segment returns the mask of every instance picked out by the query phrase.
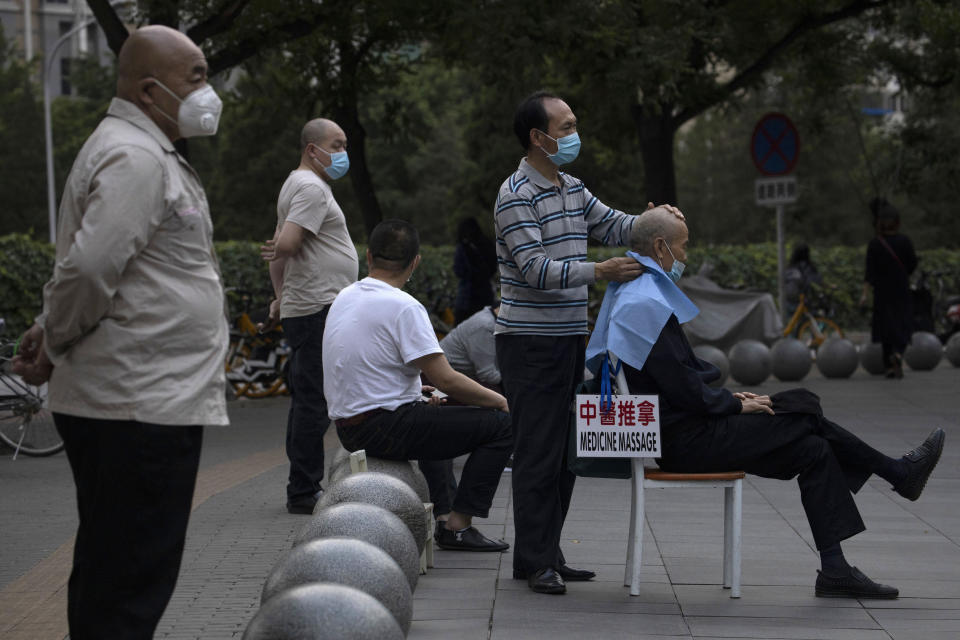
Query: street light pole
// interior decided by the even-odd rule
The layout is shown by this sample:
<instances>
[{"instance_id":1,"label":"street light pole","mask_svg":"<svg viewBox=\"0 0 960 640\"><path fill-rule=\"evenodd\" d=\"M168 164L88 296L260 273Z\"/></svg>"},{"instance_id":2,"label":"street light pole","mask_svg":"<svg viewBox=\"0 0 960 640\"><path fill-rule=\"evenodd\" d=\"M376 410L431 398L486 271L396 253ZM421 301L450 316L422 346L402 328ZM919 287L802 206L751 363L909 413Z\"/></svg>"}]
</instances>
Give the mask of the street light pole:
<instances>
[{"instance_id":1,"label":"street light pole","mask_svg":"<svg viewBox=\"0 0 960 640\"><path fill-rule=\"evenodd\" d=\"M45 57L43 79L44 122L47 183L48 211L49 235L51 245L56 243L56 202L51 113L51 93L49 84L53 62L56 58L56 54L60 47L74 35L94 22L96 19L89 19L67 32L57 40L52 50Z\"/></svg>"},{"instance_id":2,"label":"street light pole","mask_svg":"<svg viewBox=\"0 0 960 640\"><path fill-rule=\"evenodd\" d=\"M61 36L54 45L51 52L46 53L43 68L44 72L42 77L44 108L44 121L47 187L49 236L51 244L56 244L56 202L52 128L51 107L51 92L49 84L53 62L60 47L69 40L72 36L96 22L96 18L91 17ZM110 2L111 6L126 4L131 0L120 0L115 2Z\"/></svg>"}]
</instances>

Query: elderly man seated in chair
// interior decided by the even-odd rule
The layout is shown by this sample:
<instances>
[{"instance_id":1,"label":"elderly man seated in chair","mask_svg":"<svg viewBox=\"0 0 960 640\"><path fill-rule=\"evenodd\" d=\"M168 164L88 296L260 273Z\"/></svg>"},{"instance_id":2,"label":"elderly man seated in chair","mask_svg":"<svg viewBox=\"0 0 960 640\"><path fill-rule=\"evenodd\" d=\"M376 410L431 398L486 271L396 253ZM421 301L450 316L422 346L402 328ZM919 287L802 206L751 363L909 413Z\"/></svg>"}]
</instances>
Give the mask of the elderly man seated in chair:
<instances>
[{"instance_id":1,"label":"elderly man seated in chair","mask_svg":"<svg viewBox=\"0 0 960 640\"><path fill-rule=\"evenodd\" d=\"M822 415L818 397L803 388L782 392L769 397L707 386L721 375L714 366L696 357L680 326L697 315L698 310L675 284L683 270L688 236L686 224L660 207L645 212L634 225L629 255L645 266L645 273L633 282L609 285L587 353L588 364L596 371L607 352L621 359L630 393L659 395L660 402L662 451L661 468L675 472L710 472L742 470L757 476L787 480L797 477L804 509L822 562L814 588L818 597L897 598L897 588L875 582L845 560L840 543L866 529L853 498L872 473L889 482L896 493L909 500L917 500L942 452L945 432L936 428L920 446L897 459L886 456Z\"/></svg>"}]
</instances>

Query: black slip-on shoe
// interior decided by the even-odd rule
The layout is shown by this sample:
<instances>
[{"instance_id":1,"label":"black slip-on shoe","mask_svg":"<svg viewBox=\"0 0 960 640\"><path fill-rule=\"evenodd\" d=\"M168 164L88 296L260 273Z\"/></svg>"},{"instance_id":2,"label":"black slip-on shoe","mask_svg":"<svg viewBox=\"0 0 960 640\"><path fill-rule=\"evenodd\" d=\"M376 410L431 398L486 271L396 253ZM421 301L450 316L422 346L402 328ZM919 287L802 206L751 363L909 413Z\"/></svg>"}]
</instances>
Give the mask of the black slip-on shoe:
<instances>
[{"instance_id":1,"label":"black slip-on shoe","mask_svg":"<svg viewBox=\"0 0 960 640\"><path fill-rule=\"evenodd\" d=\"M317 502L317 497L312 496L302 498L287 502L286 507L289 514L312 514Z\"/></svg>"},{"instance_id":2,"label":"black slip-on shoe","mask_svg":"<svg viewBox=\"0 0 960 640\"><path fill-rule=\"evenodd\" d=\"M898 599L899 590L891 586L877 583L872 580L855 567L851 567L849 572L841 576L830 576L818 570L818 574L815 586L815 593L816 597L839 598L882 599Z\"/></svg>"},{"instance_id":3,"label":"black slip-on shoe","mask_svg":"<svg viewBox=\"0 0 960 640\"><path fill-rule=\"evenodd\" d=\"M286 506L288 513L293 514L301 514L312 515L319 499L323 494L323 489L319 488L313 495L302 496L292 500L288 499Z\"/></svg>"},{"instance_id":4,"label":"black slip-on shoe","mask_svg":"<svg viewBox=\"0 0 960 640\"><path fill-rule=\"evenodd\" d=\"M435 535L435 542L441 549L452 550L489 552L500 552L508 550L510 545L500 540L493 540L486 537L472 526L462 531L453 531L441 525Z\"/></svg>"},{"instance_id":5,"label":"black slip-on shoe","mask_svg":"<svg viewBox=\"0 0 960 640\"><path fill-rule=\"evenodd\" d=\"M528 584L531 590L537 593L552 594L566 594L566 588L565 582L559 573L551 567L546 567L535 572L527 578Z\"/></svg>"},{"instance_id":6,"label":"black slip-on shoe","mask_svg":"<svg viewBox=\"0 0 960 640\"><path fill-rule=\"evenodd\" d=\"M940 428L936 428L921 445L906 454L904 458L907 463L907 477L894 488L896 492L908 500L915 501L919 498L933 470L940 458L945 440L945 432Z\"/></svg>"},{"instance_id":7,"label":"black slip-on shoe","mask_svg":"<svg viewBox=\"0 0 960 640\"><path fill-rule=\"evenodd\" d=\"M565 582L580 581L587 581L591 580L596 576L595 572L588 570L572 568L567 565L563 564L556 569L557 573L562 577ZM513 569L513 579L528 579L527 573L521 570Z\"/></svg>"}]
</instances>

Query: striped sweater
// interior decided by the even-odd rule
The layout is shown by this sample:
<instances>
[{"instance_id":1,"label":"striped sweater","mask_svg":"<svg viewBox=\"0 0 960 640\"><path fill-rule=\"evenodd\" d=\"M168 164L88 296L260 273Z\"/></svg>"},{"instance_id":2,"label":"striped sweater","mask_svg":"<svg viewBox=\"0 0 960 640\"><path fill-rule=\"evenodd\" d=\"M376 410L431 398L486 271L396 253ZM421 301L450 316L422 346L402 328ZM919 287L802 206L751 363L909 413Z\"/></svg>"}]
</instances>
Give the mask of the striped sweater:
<instances>
[{"instance_id":1,"label":"striped sweater","mask_svg":"<svg viewBox=\"0 0 960 640\"><path fill-rule=\"evenodd\" d=\"M587 286L594 282L594 263L586 262L588 235L607 245L625 245L628 241L634 217L607 207L589 192L581 181L563 172L558 173L563 186L557 188L523 158L516 172L501 185L494 212L501 291L501 303L495 334L577 335L587 333Z\"/></svg>"}]
</instances>

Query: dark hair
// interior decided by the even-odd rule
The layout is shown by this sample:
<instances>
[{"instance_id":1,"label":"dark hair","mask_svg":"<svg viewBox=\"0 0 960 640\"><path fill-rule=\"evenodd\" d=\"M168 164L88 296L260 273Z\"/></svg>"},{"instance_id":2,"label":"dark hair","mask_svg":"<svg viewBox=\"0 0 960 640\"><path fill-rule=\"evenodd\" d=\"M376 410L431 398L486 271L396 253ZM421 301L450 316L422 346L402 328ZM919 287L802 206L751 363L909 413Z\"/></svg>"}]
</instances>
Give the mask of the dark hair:
<instances>
[{"instance_id":1,"label":"dark hair","mask_svg":"<svg viewBox=\"0 0 960 640\"><path fill-rule=\"evenodd\" d=\"M892 234L898 232L900 225L900 215L898 209L883 197L876 197L870 203L870 209L873 215L873 221L876 232L880 234Z\"/></svg>"},{"instance_id":2,"label":"dark hair","mask_svg":"<svg viewBox=\"0 0 960 640\"><path fill-rule=\"evenodd\" d=\"M369 237L368 246L372 259L373 266L391 271L401 271L407 268L417 255L420 247L419 235L416 227L407 221L396 219L389 219L381 222L374 228Z\"/></svg>"},{"instance_id":3,"label":"dark hair","mask_svg":"<svg viewBox=\"0 0 960 640\"><path fill-rule=\"evenodd\" d=\"M477 243L487 239L475 217L470 216L462 219L458 224L456 234L456 240L459 242L468 241Z\"/></svg>"},{"instance_id":4,"label":"dark hair","mask_svg":"<svg viewBox=\"0 0 960 640\"><path fill-rule=\"evenodd\" d=\"M800 243L795 246L790 259L789 264L795 264L803 262L810 263L810 251L808 245L804 243Z\"/></svg>"},{"instance_id":5,"label":"dark hair","mask_svg":"<svg viewBox=\"0 0 960 640\"><path fill-rule=\"evenodd\" d=\"M526 98L516 109L514 119L514 131L522 147L527 151L530 146L530 129L538 129L546 133L549 121L546 111L542 102L547 99L560 99L556 95L546 91L537 91Z\"/></svg>"}]
</instances>

